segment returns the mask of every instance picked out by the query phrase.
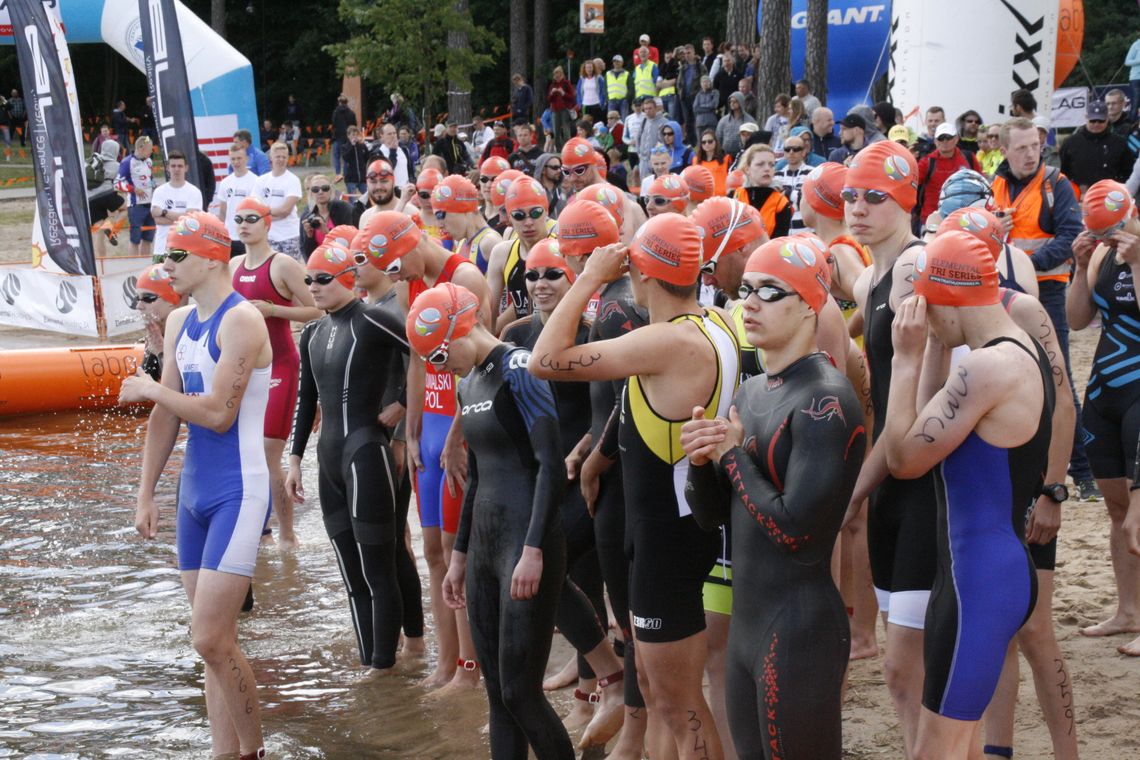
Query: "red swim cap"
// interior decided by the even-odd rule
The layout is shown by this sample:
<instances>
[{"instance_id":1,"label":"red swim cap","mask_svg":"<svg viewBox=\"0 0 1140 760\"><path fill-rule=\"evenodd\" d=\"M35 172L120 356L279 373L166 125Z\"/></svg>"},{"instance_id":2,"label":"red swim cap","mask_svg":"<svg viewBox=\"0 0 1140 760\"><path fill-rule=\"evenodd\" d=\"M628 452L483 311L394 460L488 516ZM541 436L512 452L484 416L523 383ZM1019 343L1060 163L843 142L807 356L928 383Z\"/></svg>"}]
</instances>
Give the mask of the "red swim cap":
<instances>
[{"instance_id":1,"label":"red swim cap","mask_svg":"<svg viewBox=\"0 0 1140 760\"><path fill-rule=\"evenodd\" d=\"M801 195L802 200L808 203L817 214L832 219L843 219L845 211L841 193L846 183L847 168L840 163L828 162L814 168L804 180Z\"/></svg>"},{"instance_id":2,"label":"red swim cap","mask_svg":"<svg viewBox=\"0 0 1140 760\"><path fill-rule=\"evenodd\" d=\"M530 248L525 261L527 270L539 268L553 268L563 271L569 282L573 284L576 276L561 252L559 241L552 238L544 238Z\"/></svg>"},{"instance_id":3,"label":"red swim cap","mask_svg":"<svg viewBox=\"0 0 1140 760\"><path fill-rule=\"evenodd\" d=\"M695 224L687 218L671 211L651 218L639 228L630 247L630 261L643 275L679 286L689 286L696 283L700 271L702 247L700 234Z\"/></svg>"},{"instance_id":4,"label":"red swim cap","mask_svg":"<svg viewBox=\"0 0 1140 760\"><path fill-rule=\"evenodd\" d=\"M620 231L611 213L599 204L588 200L576 200L564 208L558 220L557 234L560 251L565 256L580 256L592 253L595 248L620 242Z\"/></svg>"},{"instance_id":5,"label":"red swim cap","mask_svg":"<svg viewBox=\"0 0 1140 760\"><path fill-rule=\"evenodd\" d=\"M661 196L672 200L672 209L678 213L683 213L687 206L689 195L689 189L684 180L678 175L672 173L653 178L647 193L647 197Z\"/></svg>"},{"instance_id":6,"label":"red swim cap","mask_svg":"<svg viewBox=\"0 0 1140 760\"><path fill-rule=\"evenodd\" d=\"M738 169L734 169L728 173L726 180L726 189L731 192L744 186L746 179L746 177L743 171Z\"/></svg>"},{"instance_id":7,"label":"red swim cap","mask_svg":"<svg viewBox=\"0 0 1140 760\"><path fill-rule=\"evenodd\" d=\"M350 290L354 287L354 271L355 263L353 255L339 245L324 243L315 249L307 261L306 268L311 271L325 272L334 276L339 284Z\"/></svg>"},{"instance_id":8,"label":"red swim cap","mask_svg":"<svg viewBox=\"0 0 1140 760\"><path fill-rule=\"evenodd\" d=\"M229 262L230 256L230 247L231 239L224 224L213 215L203 211L189 211L178 219L170 228L167 239L167 250L184 250L201 257L217 261Z\"/></svg>"},{"instance_id":9,"label":"red swim cap","mask_svg":"<svg viewBox=\"0 0 1140 760\"><path fill-rule=\"evenodd\" d=\"M381 159L377 159L368 164L366 175L371 175L378 174L382 176L394 176L394 172L392 166L387 160Z\"/></svg>"},{"instance_id":10,"label":"red swim cap","mask_svg":"<svg viewBox=\"0 0 1140 760\"><path fill-rule=\"evenodd\" d=\"M620 228L624 222L625 199L623 194L617 187L605 182L600 182L588 186L575 194L571 200L571 204L579 200L589 200L597 203L607 210L612 216L616 224Z\"/></svg>"},{"instance_id":11,"label":"red swim cap","mask_svg":"<svg viewBox=\"0 0 1140 760\"><path fill-rule=\"evenodd\" d=\"M953 212L940 223L936 234L939 235L953 231L964 231L976 237L987 245L988 249L996 261L1003 248L1004 236L999 220L989 211L983 208L973 207L963 207Z\"/></svg>"},{"instance_id":12,"label":"red swim cap","mask_svg":"<svg viewBox=\"0 0 1140 760\"><path fill-rule=\"evenodd\" d=\"M713 196L702 202L690 217L701 233L703 250L702 263L718 260L722 256L739 250L748 244L765 236L765 230L759 211L750 205L737 200L722 196Z\"/></svg>"},{"instance_id":13,"label":"red swim cap","mask_svg":"<svg viewBox=\"0 0 1140 760\"><path fill-rule=\"evenodd\" d=\"M967 232L955 230L938 235L919 252L914 267L914 290L917 295L925 297L929 304L959 307L984 306L998 303L1000 299L996 263L987 246L982 240Z\"/></svg>"},{"instance_id":14,"label":"red swim cap","mask_svg":"<svg viewBox=\"0 0 1140 760\"><path fill-rule=\"evenodd\" d=\"M506 195L504 205L509 213L521 209L529 209L535 207L542 207L545 211L549 211L549 200L543 187L534 179L528 176L523 176L513 181Z\"/></svg>"},{"instance_id":15,"label":"red swim cap","mask_svg":"<svg viewBox=\"0 0 1140 760\"><path fill-rule=\"evenodd\" d=\"M591 144L586 139L575 137L567 141L562 148L561 155L562 165L567 168L596 162L595 154L597 153Z\"/></svg>"},{"instance_id":16,"label":"red swim cap","mask_svg":"<svg viewBox=\"0 0 1140 760\"><path fill-rule=\"evenodd\" d=\"M599 176L603 179L607 176L609 168L606 158L600 151L595 151L595 166Z\"/></svg>"},{"instance_id":17,"label":"red swim cap","mask_svg":"<svg viewBox=\"0 0 1140 760\"><path fill-rule=\"evenodd\" d=\"M1101 180L1090 186L1083 196L1082 209L1086 228L1090 230L1104 230L1115 226L1137 214L1136 207L1129 192L1123 184L1112 180Z\"/></svg>"},{"instance_id":18,"label":"red swim cap","mask_svg":"<svg viewBox=\"0 0 1140 760\"><path fill-rule=\"evenodd\" d=\"M752 253L745 266L745 273L761 273L778 279L788 284L817 315L826 303L829 295L829 268L820 242L803 239L797 236L776 238L765 243Z\"/></svg>"},{"instance_id":19,"label":"red swim cap","mask_svg":"<svg viewBox=\"0 0 1140 760\"><path fill-rule=\"evenodd\" d=\"M337 245L347 250L352 251L352 242L357 236L359 232L357 227L350 225L337 225L327 232L322 244L330 244Z\"/></svg>"},{"instance_id":20,"label":"red swim cap","mask_svg":"<svg viewBox=\"0 0 1140 760\"><path fill-rule=\"evenodd\" d=\"M503 207L505 203L505 199L512 183L516 179L526 176L523 172L513 169L506 169L498 174L492 183L491 192L491 196L492 202L496 209Z\"/></svg>"},{"instance_id":21,"label":"red swim cap","mask_svg":"<svg viewBox=\"0 0 1140 760\"><path fill-rule=\"evenodd\" d=\"M491 156L480 164L480 175L493 178L505 171L511 168L510 163L504 158L500 156Z\"/></svg>"},{"instance_id":22,"label":"red swim cap","mask_svg":"<svg viewBox=\"0 0 1140 760\"><path fill-rule=\"evenodd\" d=\"M421 172L416 181L416 190L421 192L434 190L435 186L442 181L443 176L438 170L429 167Z\"/></svg>"},{"instance_id":23,"label":"red swim cap","mask_svg":"<svg viewBox=\"0 0 1140 760\"><path fill-rule=\"evenodd\" d=\"M370 263L383 271L396 259L404 256L416 247L421 238L422 232L411 217L400 212L388 210L378 212L371 217L362 231L366 236L367 243L364 251Z\"/></svg>"},{"instance_id":24,"label":"red swim cap","mask_svg":"<svg viewBox=\"0 0 1140 760\"><path fill-rule=\"evenodd\" d=\"M478 189L465 177L461 175L449 175L437 184L432 192L431 205L433 210L451 213L472 213L477 212L480 198Z\"/></svg>"},{"instance_id":25,"label":"red swim cap","mask_svg":"<svg viewBox=\"0 0 1140 760\"><path fill-rule=\"evenodd\" d=\"M155 295L174 306L178 306L181 302L181 296L174 291L171 285L170 277L161 264L152 264L142 271L137 278L136 287L137 292L148 292Z\"/></svg>"},{"instance_id":26,"label":"red swim cap","mask_svg":"<svg viewBox=\"0 0 1140 760\"><path fill-rule=\"evenodd\" d=\"M247 211L251 211L261 216L265 224L267 229L271 226L272 220L271 211L270 207L259 198L252 196L246 196L237 206L235 212Z\"/></svg>"},{"instance_id":27,"label":"red swim cap","mask_svg":"<svg viewBox=\"0 0 1140 760\"><path fill-rule=\"evenodd\" d=\"M710 170L702 165L691 165L682 169L681 176L689 187L690 199L693 203L699 203L713 196L715 189L715 180Z\"/></svg>"},{"instance_id":28,"label":"red swim cap","mask_svg":"<svg viewBox=\"0 0 1140 760\"><path fill-rule=\"evenodd\" d=\"M917 163L908 149L893 141L883 140L865 147L854 156L847 172L845 187L867 190L877 190L887 194L902 208L910 212L917 202L918 174Z\"/></svg>"},{"instance_id":29,"label":"red swim cap","mask_svg":"<svg viewBox=\"0 0 1140 760\"><path fill-rule=\"evenodd\" d=\"M447 347L451 342L468 334L478 321L478 300L467 288L448 282L439 284L423 292L416 298L409 311L406 321L406 334L412 349L419 355L426 358L437 349Z\"/></svg>"}]
</instances>

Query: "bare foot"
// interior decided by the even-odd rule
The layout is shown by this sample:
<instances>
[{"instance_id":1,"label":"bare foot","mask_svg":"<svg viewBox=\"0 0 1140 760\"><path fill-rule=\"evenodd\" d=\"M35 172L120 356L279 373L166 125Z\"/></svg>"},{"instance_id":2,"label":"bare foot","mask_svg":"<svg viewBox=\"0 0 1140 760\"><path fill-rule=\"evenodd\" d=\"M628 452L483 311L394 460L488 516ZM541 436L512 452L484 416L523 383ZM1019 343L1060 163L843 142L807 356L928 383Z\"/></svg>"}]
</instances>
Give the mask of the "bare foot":
<instances>
[{"instance_id":1,"label":"bare foot","mask_svg":"<svg viewBox=\"0 0 1140 760\"><path fill-rule=\"evenodd\" d=\"M623 690L621 684L617 683L603 690L601 700L592 719L586 728L578 745L580 750L592 746L605 745L621 730L625 717L625 707L623 701Z\"/></svg>"},{"instance_id":2,"label":"bare foot","mask_svg":"<svg viewBox=\"0 0 1140 760\"><path fill-rule=\"evenodd\" d=\"M1117 651L1125 655L1135 657L1140 657L1140 637L1138 637L1127 644L1116 647Z\"/></svg>"},{"instance_id":3,"label":"bare foot","mask_svg":"<svg viewBox=\"0 0 1140 760\"><path fill-rule=\"evenodd\" d=\"M575 698L573 701L570 713L564 717L562 722L568 731L573 731L588 725L594 716L594 705L588 701Z\"/></svg>"},{"instance_id":4,"label":"bare foot","mask_svg":"<svg viewBox=\"0 0 1140 760\"><path fill-rule=\"evenodd\" d=\"M403 657L419 658L424 656L426 649L423 636L419 637L404 637L400 653Z\"/></svg>"},{"instance_id":5,"label":"bare foot","mask_svg":"<svg viewBox=\"0 0 1140 760\"><path fill-rule=\"evenodd\" d=\"M562 689L573 685L578 679L577 654L571 654L570 658L559 672L547 678L543 682L543 689L546 691L552 691Z\"/></svg>"},{"instance_id":6,"label":"bare foot","mask_svg":"<svg viewBox=\"0 0 1140 760\"><path fill-rule=\"evenodd\" d=\"M384 677L389 675L395 672L395 668L373 668L375 667L366 669L362 678L362 682L371 682L384 679Z\"/></svg>"},{"instance_id":7,"label":"bare foot","mask_svg":"<svg viewBox=\"0 0 1140 760\"><path fill-rule=\"evenodd\" d=\"M281 551L286 552L291 552L295 550L299 547L300 543L295 533L291 532L288 534L281 532L278 538L278 546Z\"/></svg>"},{"instance_id":8,"label":"bare foot","mask_svg":"<svg viewBox=\"0 0 1140 760\"><path fill-rule=\"evenodd\" d=\"M267 532L262 534L259 545L265 547L275 546L277 543L272 533L271 532Z\"/></svg>"},{"instance_id":9,"label":"bare foot","mask_svg":"<svg viewBox=\"0 0 1140 760\"><path fill-rule=\"evenodd\" d=\"M469 693L480 686L479 670L468 671L457 667L452 678L444 685L426 695L426 699L445 699L450 697Z\"/></svg>"},{"instance_id":10,"label":"bare foot","mask_svg":"<svg viewBox=\"0 0 1140 760\"><path fill-rule=\"evenodd\" d=\"M1136 632L1140 632L1140 625L1135 620L1117 615L1111 619L1101 623L1083 628L1079 630L1080 634L1089 637L1099 637L1115 635L1121 633Z\"/></svg>"},{"instance_id":11,"label":"bare foot","mask_svg":"<svg viewBox=\"0 0 1140 760\"><path fill-rule=\"evenodd\" d=\"M879 648L877 642L873 639L862 641L853 639L849 659L851 661L875 657L879 655Z\"/></svg>"},{"instance_id":12,"label":"bare foot","mask_svg":"<svg viewBox=\"0 0 1140 760\"><path fill-rule=\"evenodd\" d=\"M437 668L431 675L421 681L419 685L427 691L432 691L437 690L446 685L450 682L454 674L454 669L450 670Z\"/></svg>"},{"instance_id":13,"label":"bare foot","mask_svg":"<svg viewBox=\"0 0 1140 760\"><path fill-rule=\"evenodd\" d=\"M626 708L625 710L625 720L617 741L611 752L607 756L607 760L642 760L644 753L644 736L646 728L645 708Z\"/></svg>"}]
</instances>

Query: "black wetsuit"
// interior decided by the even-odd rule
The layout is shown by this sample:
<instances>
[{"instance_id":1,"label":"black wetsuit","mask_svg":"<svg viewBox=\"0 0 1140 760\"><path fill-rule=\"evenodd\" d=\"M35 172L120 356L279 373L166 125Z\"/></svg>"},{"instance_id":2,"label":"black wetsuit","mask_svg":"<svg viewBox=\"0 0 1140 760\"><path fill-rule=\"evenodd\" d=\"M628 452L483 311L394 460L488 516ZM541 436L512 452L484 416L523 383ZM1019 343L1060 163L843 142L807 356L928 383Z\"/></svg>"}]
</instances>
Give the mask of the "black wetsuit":
<instances>
[{"instance_id":1,"label":"black wetsuit","mask_svg":"<svg viewBox=\"0 0 1140 760\"><path fill-rule=\"evenodd\" d=\"M598 646L605 638L608 627L602 579L595 547L594 526L577 481L568 481L562 504L562 525L566 543L568 575L558 607L557 627L578 653L579 678L612 675L593 673L583 655ZM567 457L590 428L590 388L586 382L552 382L558 415L563 457ZM532 351L543 328L541 314L537 313L511 324L503 331L502 340ZM584 319L580 323L574 345L587 343L591 324Z\"/></svg>"},{"instance_id":2,"label":"black wetsuit","mask_svg":"<svg viewBox=\"0 0 1140 760\"><path fill-rule=\"evenodd\" d=\"M566 476L551 385L530 375L526 368L530 352L501 343L461 381L458 396L469 459L469 476L454 551L467 554L466 596L468 616L476 652L483 669L490 708L491 755L494 760L526 760L529 746L539 760L575 757L566 729L542 692L542 681L550 650L559 598L565 578L565 546L558 514ZM537 594L529 600L511 599L511 578L525 546L542 549L542 574Z\"/></svg>"},{"instance_id":3,"label":"black wetsuit","mask_svg":"<svg viewBox=\"0 0 1140 760\"><path fill-rule=\"evenodd\" d=\"M728 714L734 744L741 759L838 760L842 755L840 690L850 650L850 629L844 604L830 573L832 550L864 457L867 440L860 401L845 376L820 352L795 361L781 373L752 378L740 388L734 401L744 428L744 446L733 448L718 462L690 468L685 495L699 523L708 530L728 520L732 524L734 590L726 675Z\"/></svg>"},{"instance_id":4,"label":"black wetsuit","mask_svg":"<svg viewBox=\"0 0 1140 760\"><path fill-rule=\"evenodd\" d=\"M367 306L358 300L305 326L300 337L300 386L293 428L291 455L303 456L320 402L321 428L318 445L319 491L322 513L350 599L362 664L384 669L393 666L403 610L396 568L397 539L402 544L404 532L396 517L397 485L388 432L378 421L382 398L394 365L401 365L408 348L402 322L382 306Z\"/></svg>"}]
</instances>

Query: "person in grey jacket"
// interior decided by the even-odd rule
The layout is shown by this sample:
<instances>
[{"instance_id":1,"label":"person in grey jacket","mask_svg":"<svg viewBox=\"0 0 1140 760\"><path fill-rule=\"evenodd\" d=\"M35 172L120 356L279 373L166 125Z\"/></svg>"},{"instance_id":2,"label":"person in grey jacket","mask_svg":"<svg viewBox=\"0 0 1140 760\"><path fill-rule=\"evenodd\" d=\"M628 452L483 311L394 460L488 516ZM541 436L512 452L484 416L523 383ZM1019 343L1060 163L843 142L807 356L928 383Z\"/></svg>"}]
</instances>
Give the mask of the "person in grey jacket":
<instances>
[{"instance_id":1,"label":"person in grey jacket","mask_svg":"<svg viewBox=\"0 0 1140 760\"><path fill-rule=\"evenodd\" d=\"M557 219L567 200L567 193L563 186L563 175L561 169L561 158L559 154L543 153L535 162L533 176L542 186L546 193L549 206L548 214L550 218ZM547 165L552 160L557 166L551 167L551 171L546 171Z\"/></svg>"},{"instance_id":2,"label":"person in grey jacket","mask_svg":"<svg viewBox=\"0 0 1140 760\"><path fill-rule=\"evenodd\" d=\"M718 118L716 113L719 103L719 92L712 88L712 81L709 76L705 75L700 78L700 88L695 95L692 104L692 109L695 116L695 130L697 135L701 134L705 129L716 129Z\"/></svg>"},{"instance_id":3,"label":"person in grey jacket","mask_svg":"<svg viewBox=\"0 0 1140 760\"><path fill-rule=\"evenodd\" d=\"M740 126L747 122L756 122L755 118L744 110L745 96L738 91L730 94L728 101L728 112L721 118L716 127L716 136L719 143L728 155L737 155L743 146L740 139Z\"/></svg>"}]
</instances>

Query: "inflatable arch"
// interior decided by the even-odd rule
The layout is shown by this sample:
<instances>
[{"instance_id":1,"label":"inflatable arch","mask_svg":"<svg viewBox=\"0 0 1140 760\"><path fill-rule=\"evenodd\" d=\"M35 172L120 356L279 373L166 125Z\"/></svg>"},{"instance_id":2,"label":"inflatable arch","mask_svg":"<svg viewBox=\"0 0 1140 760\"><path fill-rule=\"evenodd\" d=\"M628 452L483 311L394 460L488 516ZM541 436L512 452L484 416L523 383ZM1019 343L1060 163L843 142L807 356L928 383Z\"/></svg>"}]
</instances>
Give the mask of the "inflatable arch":
<instances>
[{"instance_id":1,"label":"inflatable arch","mask_svg":"<svg viewBox=\"0 0 1140 760\"><path fill-rule=\"evenodd\" d=\"M199 143L204 151L214 159L216 169L227 165L226 150L236 129L243 128L252 132L255 145L259 143L259 129L251 63L200 18L176 0L176 5ZM138 0L59 0L60 14L69 44L102 42L110 46L141 72L145 73ZM8 12L4 8L0 12L0 44L14 45Z\"/></svg>"}]
</instances>

